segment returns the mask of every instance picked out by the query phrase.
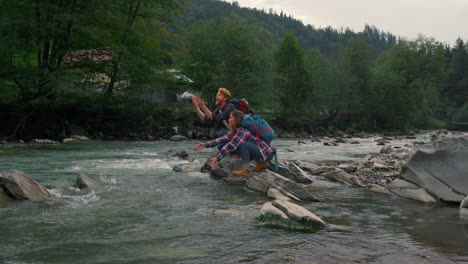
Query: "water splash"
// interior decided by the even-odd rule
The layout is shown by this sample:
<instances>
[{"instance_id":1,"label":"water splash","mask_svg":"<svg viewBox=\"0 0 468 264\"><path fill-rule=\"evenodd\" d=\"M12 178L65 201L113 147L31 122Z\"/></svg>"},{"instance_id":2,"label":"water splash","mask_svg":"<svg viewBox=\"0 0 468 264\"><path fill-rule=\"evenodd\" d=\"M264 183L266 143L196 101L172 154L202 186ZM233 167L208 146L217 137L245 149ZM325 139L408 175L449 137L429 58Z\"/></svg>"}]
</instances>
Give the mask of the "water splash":
<instances>
[{"instance_id":1,"label":"water splash","mask_svg":"<svg viewBox=\"0 0 468 264\"><path fill-rule=\"evenodd\" d=\"M183 103L187 102L191 100L193 96L196 96L188 91L185 91L185 92L179 95L177 95L177 100L179 103Z\"/></svg>"}]
</instances>

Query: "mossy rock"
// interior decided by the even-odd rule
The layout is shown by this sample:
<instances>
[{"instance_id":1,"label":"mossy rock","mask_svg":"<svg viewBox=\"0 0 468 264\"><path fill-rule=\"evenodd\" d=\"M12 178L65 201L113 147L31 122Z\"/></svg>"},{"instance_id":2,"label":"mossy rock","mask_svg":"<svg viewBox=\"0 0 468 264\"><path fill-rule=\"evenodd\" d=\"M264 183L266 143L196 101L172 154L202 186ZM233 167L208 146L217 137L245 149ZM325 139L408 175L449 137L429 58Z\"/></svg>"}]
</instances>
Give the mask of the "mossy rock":
<instances>
[{"instance_id":1,"label":"mossy rock","mask_svg":"<svg viewBox=\"0 0 468 264\"><path fill-rule=\"evenodd\" d=\"M324 230L323 228L319 228L315 225L309 225L298 222L290 218L284 218L279 215L270 213L266 213L259 216L254 220L256 225L265 227L270 228L274 228L283 229L291 231L313 233Z\"/></svg>"}]
</instances>

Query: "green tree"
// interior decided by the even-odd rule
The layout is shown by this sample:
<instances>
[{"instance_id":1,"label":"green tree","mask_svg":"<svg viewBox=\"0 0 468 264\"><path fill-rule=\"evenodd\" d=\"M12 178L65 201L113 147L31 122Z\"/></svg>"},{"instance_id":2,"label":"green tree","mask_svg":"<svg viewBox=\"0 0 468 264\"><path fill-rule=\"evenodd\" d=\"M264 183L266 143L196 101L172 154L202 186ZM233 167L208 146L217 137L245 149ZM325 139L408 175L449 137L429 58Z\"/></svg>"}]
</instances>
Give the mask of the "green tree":
<instances>
[{"instance_id":1,"label":"green tree","mask_svg":"<svg viewBox=\"0 0 468 264\"><path fill-rule=\"evenodd\" d=\"M371 87L369 91L369 106L368 110L371 114L371 120L375 121L377 126L387 128L432 127L437 124L434 120L434 110L439 103L438 96L438 91L443 87L446 76L445 66L446 62L443 45L431 39L421 36L415 41L401 41L387 52L382 54L378 59L374 72Z\"/></svg>"},{"instance_id":2,"label":"green tree","mask_svg":"<svg viewBox=\"0 0 468 264\"><path fill-rule=\"evenodd\" d=\"M274 67L275 79L275 87L280 98L281 108L281 115L293 119L296 117L303 117L304 112L308 106L307 103L310 96L310 92L307 88L307 82L309 78L309 75L305 68L304 55L304 51L299 45L293 34L286 34L274 55L275 61Z\"/></svg>"},{"instance_id":3,"label":"green tree","mask_svg":"<svg viewBox=\"0 0 468 264\"><path fill-rule=\"evenodd\" d=\"M249 27L245 20L238 19L233 21L223 18L192 26L189 31L188 42L188 56L184 67L187 75L194 79L194 89L199 91L207 98L209 103L213 102L214 96L218 87L226 87L231 91L234 97L243 98L247 98L252 105L259 105L262 98L261 93L267 94L266 89L268 89L266 78L270 71L271 67L268 62L270 48L268 40L268 32Z\"/></svg>"},{"instance_id":4,"label":"green tree","mask_svg":"<svg viewBox=\"0 0 468 264\"><path fill-rule=\"evenodd\" d=\"M335 90L338 91L337 98L333 98L337 100L338 112L346 118L350 123L355 123L359 126L367 126L365 123L367 119L365 115L365 108L368 98L367 94L369 89L370 73L370 58L372 54L372 50L367 42L361 39L357 39L353 38L348 41L346 45L343 45L338 54L335 65Z\"/></svg>"}]
</instances>

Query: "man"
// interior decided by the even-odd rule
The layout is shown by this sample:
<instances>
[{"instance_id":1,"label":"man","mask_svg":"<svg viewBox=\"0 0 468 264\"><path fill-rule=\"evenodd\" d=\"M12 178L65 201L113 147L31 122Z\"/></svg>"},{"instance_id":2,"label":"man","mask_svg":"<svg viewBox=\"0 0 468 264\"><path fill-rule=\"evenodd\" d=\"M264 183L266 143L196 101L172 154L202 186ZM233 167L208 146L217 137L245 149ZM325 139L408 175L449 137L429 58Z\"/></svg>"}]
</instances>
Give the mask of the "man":
<instances>
[{"instance_id":1,"label":"man","mask_svg":"<svg viewBox=\"0 0 468 264\"><path fill-rule=\"evenodd\" d=\"M215 129L220 130L218 133L218 136L223 136L228 132L228 128L227 123L230 116L231 112L235 110L234 104L230 103L231 93L225 88L219 88L216 95L216 99L215 103L218 107L212 112L208 109L203 99L193 96L192 98L192 102L197 114L202 121L210 123L214 126Z\"/></svg>"}]
</instances>

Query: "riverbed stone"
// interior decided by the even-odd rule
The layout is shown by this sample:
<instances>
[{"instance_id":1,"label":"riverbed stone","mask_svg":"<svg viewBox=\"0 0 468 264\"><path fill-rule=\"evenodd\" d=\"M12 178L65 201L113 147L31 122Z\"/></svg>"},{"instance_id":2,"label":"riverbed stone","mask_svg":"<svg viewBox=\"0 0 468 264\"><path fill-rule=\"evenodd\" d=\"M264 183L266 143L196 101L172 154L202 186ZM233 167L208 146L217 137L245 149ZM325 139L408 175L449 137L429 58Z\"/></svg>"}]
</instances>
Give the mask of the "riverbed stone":
<instances>
[{"instance_id":1,"label":"riverbed stone","mask_svg":"<svg viewBox=\"0 0 468 264\"><path fill-rule=\"evenodd\" d=\"M386 188L389 189L397 188L412 189L418 189L420 188L416 185L407 181L400 179L396 179L388 185L387 186Z\"/></svg>"},{"instance_id":2,"label":"riverbed stone","mask_svg":"<svg viewBox=\"0 0 468 264\"><path fill-rule=\"evenodd\" d=\"M460 204L460 208L459 213L461 217L468 219L468 195Z\"/></svg>"},{"instance_id":3,"label":"riverbed stone","mask_svg":"<svg viewBox=\"0 0 468 264\"><path fill-rule=\"evenodd\" d=\"M246 184L246 187L249 189L260 192L260 193L267 194L268 190L269 190L269 186L267 185L257 177L255 176L249 178Z\"/></svg>"},{"instance_id":4,"label":"riverbed stone","mask_svg":"<svg viewBox=\"0 0 468 264\"><path fill-rule=\"evenodd\" d=\"M30 142L34 143L39 144L58 144L58 142L48 139L34 139Z\"/></svg>"},{"instance_id":5,"label":"riverbed stone","mask_svg":"<svg viewBox=\"0 0 468 264\"><path fill-rule=\"evenodd\" d=\"M18 200L41 200L49 198L50 194L45 187L40 184L31 177L17 170L11 170L4 172L1 178L3 185L9 194L13 197Z\"/></svg>"},{"instance_id":6,"label":"riverbed stone","mask_svg":"<svg viewBox=\"0 0 468 264\"><path fill-rule=\"evenodd\" d=\"M62 143L67 143L76 142L77 140L73 138L64 138L62 141Z\"/></svg>"},{"instance_id":7,"label":"riverbed stone","mask_svg":"<svg viewBox=\"0 0 468 264\"><path fill-rule=\"evenodd\" d=\"M319 199L303 187L295 182L280 175L271 171L267 170L258 174L256 177L263 182L268 186L276 189L280 191L285 195L291 194L298 198L302 201L319 201Z\"/></svg>"},{"instance_id":8,"label":"riverbed stone","mask_svg":"<svg viewBox=\"0 0 468 264\"><path fill-rule=\"evenodd\" d=\"M89 138L85 136L81 135L71 135L70 138L81 141L85 141L90 139Z\"/></svg>"},{"instance_id":9,"label":"riverbed stone","mask_svg":"<svg viewBox=\"0 0 468 264\"><path fill-rule=\"evenodd\" d=\"M395 188L393 189L389 189L389 191L396 195L400 197L405 198L412 200L417 201L424 203L434 203L438 201L436 199L429 194L426 190L422 188L416 189L401 189Z\"/></svg>"},{"instance_id":10,"label":"riverbed stone","mask_svg":"<svg viewBox=\"0 0 468 264\"><path fill-rule=\"evenodd\" d=\"M324 230L322 229L329 230L329 225L318 216L301 206L284 200L273 200L272 203L274 206L278 208L285 213L288 217L308 226L310 226L318 230Z\"/></svg>"},{"instance_id":11,"label":"riverbed stone","mask_svg":"<svg viewBox=\"0 0 468 264\"><path fill-rule=\"evenodd\" d=\"M452 202L461 202L468 194L468 163L468 136L460 136L456 137L446 138L425 144L414 150L408 161L402 169L401 176L406 179L425 189L443 201Z\"/></svg>"},{"instance_id":12,"label":"riverbed stone","mask_svg":"<svg viewBox=\"0 0 468 264\"><path fill-rule=\"evenodd\" d=\"M260 211L261 215L264 215L268 213L275 215L277 215L284 219L288 219L289 217L282 211L278 208L273 205L271 201L270 201L263 204Z\"/></svg>"},{"instance_id":13,"label":"riverbed stone","mask_svg":"<svg viewBox=\"0 0 468 264\"><path fill-rule=\"evenodd\" d=\"M312 162L308 161L297 161L296 164L303 170L307 172L311 173L312 170L315 170L319 168L320 166Z\"/></svg>"},{"instance_id":14,"label":"riverbed stone","mask_svg":"<svg viewBox=\"0 0 468 264\"><path fill-rule=\"evenodd\" d=\"M168 139L171 141L181 141L188 140L188 138L184 136L180 135L175 135L173 136L172 136Z\"/></svg>"},{"instance_id":15,"label":"riverbed stone","mask_svg":"<svg viewBox=\"0 0 468 264\"><path fill-rule=\"evenodd\" d=\"M2 174L0 172L0 203L3 202L7 202L15 200L8 194L8 193L4 188L1 177Z\"/></svg>"},{"instance_id":16,"label":"riverbed stone","mask_svg":"<svg viewBox=\"0 0 468 264\"><path fill-rule=\"evenodd\" d=\"M355 172L357 168L355 165L350 164L346 164L342 163L344 164L340 164L339 163L338 168L343 170L348 173Z\"/></svg>"},{"instance_id":17,"label":"riverbed stone","mask_svg":"<svg viewBox=\"0 0 468 264\"><path fill-rule=\"evenodd\" d=\"M280 191L274 188L269 188L268 193L267 191L267 196L270 198L274 199L283 200L289 201L290 200L300 201L300 199L291 194L290 194L287 196Z\"/></svg>"},{"instance_id":18,"label":"riverbed stone","mask_svg":"<svg viewBox=\"0 0 468 264\"><path fill-rule=\"evenodd\" d=\"M240 157L235 155L229 155L225 157L219 162L218 163L218 167L220 167L225 169L230 172L229 173L233 171L240 170L242 167L243 163Z\"/></svg>"},{"instance_id":19,"label":"riverbed stone","mask_svg":"<svg viewBox=\"0 0 468 264\"><path fill-rule=\"evenodd\" d=\"M92 192L99 193L105 191L106 189L105 185L100 182L92 177L82 173L80 173L80 174L77 178L75 184L77 188L82 189L86 189Z\"/></svg>"},{"instance_id":20,"label":"riverbed stone","mask_svg":"<svg viewBox=\"0 0 468 264\"><path fill-rule=\"evenodd\" d=\"M226 183L230 185L245 185L247 181L245 178L238 176L230 174L230 175L224 178L223 178Z\"/></svg>"},{"instance_id":21,"label":"riverbed stone","mask_svg":"<svg viewBox=\"0 0 468 264\"><path fill-rule=\"evenodd\" d=\"M204 164L202 164L198 162L191 162L189 163L185 163L179 164L173 167L173 170L177 172L189 173L190 172L200 172L203 165Z\"/></svg>"},{"instance_id":22,"label":"riverbed stone","mask_svg":"<svg viewBox=\"0 0 468 264\"><path fill-rule=\"evenodd\" d=\"M391 194L384 186L376 184L368 184L368 186L369 190L376 193L385 194Z\"/></svg>"},{"instance_id":23,"label":"riverbed stone","mask_svg":"<svg viewBox=\"0 0 468 264\"><path fill-rule=\"evenodd\" d=\"M173 157L177 156L178 157L181 159L184 159L188 157L189 155L186 150L179 150L181 151L177 151L176 154L173 155Z\"/></svg>"},{"instance_id":24,"label":"riverbed stone","mask_svg":"<svg viewBox=\"0 0 468 264\"><path fill-rule=\"evenodd\" d=\"M340 182L346 184L354 186L358 186L361 187L365 185L356 177L348 173L341 169L337 168L336 167L333 171L325 172L327 173L322 173L321 176L323 176L328 179L332 181Z\"/></svg>"},{"instance_id":25,"label":"riverbed stone","mask_svg":"<svg viewBox=\"0 0 468 264\"><path fill-rule=\"evenodd\" d=\"M293 162L290 162L289 164L289 168L292 175L294 176L295 182L307 184L312 183L312 181L308 174L297 165Z\"/></svg>"}]
</instances>

